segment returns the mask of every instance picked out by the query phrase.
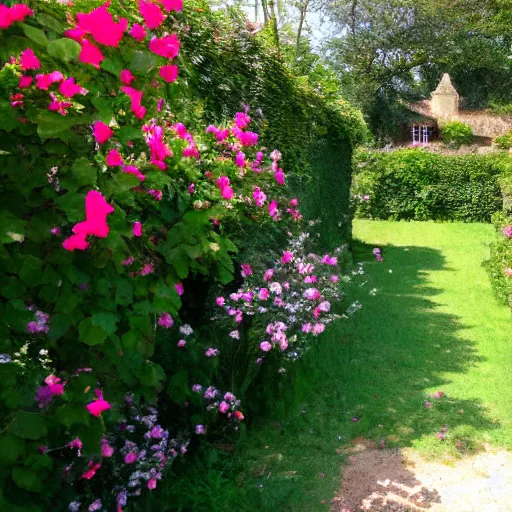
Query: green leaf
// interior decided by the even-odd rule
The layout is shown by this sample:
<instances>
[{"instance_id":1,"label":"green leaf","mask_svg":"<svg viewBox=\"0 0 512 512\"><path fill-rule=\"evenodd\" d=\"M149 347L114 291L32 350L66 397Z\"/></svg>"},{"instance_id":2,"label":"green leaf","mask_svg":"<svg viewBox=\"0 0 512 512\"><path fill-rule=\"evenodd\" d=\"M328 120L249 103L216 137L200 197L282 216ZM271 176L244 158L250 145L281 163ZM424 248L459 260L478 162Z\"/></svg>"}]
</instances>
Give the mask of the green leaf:
<instances>
[{"instance_id":1,"label":"green leaf","mask_svg":"<svg viewBox=\"0 0 512 512\"><path fill-rule=\"evenodd\" d=\"M147 51L135 51L129 66L127 67L134 73L144 75L148 73L151 69L155 68L158 64L158 58L153 54Z\"/></svg>"},{"instance_id":2,"label":"green leaf","mask_svg":"<svg viewBox=\"0 0 512 512\"><path fill-rule=\"evenodd\" d=\"M23 489L31 492L40 493L43 487L43 482L42 482L38 473L32 470L20 467L15 467L12 471L12 477L17 486Z\"/></svg>"},{"instance_id":3,"label":"green leaf","mask_svg":"<svg viewBox=\"0 0 512 512\"><path fill-rule=\"evenodd\" d=\"M10 426L10 431L19 437L25 439L35 440L39 439L47 434L47 429L43 419L39 413L32 413L24 411L18 411L13 421Z\"/></svg>"},{"instance_id":4,"label":"green leaf","mask_svg":"<svg viewBox=\"0 0 512 512\"><path fill-rule=\"evenodd\" d=\"M112 107L111 101L104 98L98 97L94 97L91 101L94 106L98 111L98 119L108 125L114 116L114 113Z\"/></svg>"},{"instance_id":5,"label":"green leaf","mask_svg":"<svg viewBox=\"0 0 512 512\"><path fill-rule=\"evenodd\" d=\"M42 274L41 270L43 265L43 261L31 255L27 255L23 257L22 269L20 269L19 276L21 280L29 285L35 285L39 284Z\"/></svg>"},{"instance_id":6,"label":"green leaf","mask_svg":"<svg viewBox=\"0 0 512 512\"><path fill-rule=\"evenodd\" d=\"M20 457L24 456L25 452L25 442L21 439L12 434L5 434L0 437L0 464L11 465Z\"/></svg>"},{"instance_id":7,"label":"green leaf","mask_svg":"<svg viewBox=\"0 0 512 512\"><path fill-rule=\"evenodd\" d=\"M109 334L114 334L117 329L116 324L119 320L118 316L112 313L101 312L103 313L97 313L92 315L91 320L93 326L99 327Z\"/></svg>"},{"instance_id":8,"label":"green leaf","mask_svg":"<svg viewBox=\"0 0 512 512\"><path fill-rule=\"evenodd\" d=\"M57 313L52 316L51 320L50 325L49 337L56 340L60 338L68 331L71 324L69 317L66 314Z\"/></svg>"},{"instance_id":9,"label":"green leaf","mask_svg":"<svg viewBox=\"0 0 512 512\"><path fill-rule=\"evenodd\" d=\"M81 51L81 47L79 43L71 39L67 38L61 38L51 41L48 45L47 50L49 55L66 63L77 59Z\"/></svg>"},{"instance_id":10,"label":"green leaf","mask_svg":"<svg viewBox=\"0 0 512 512\"><path fill-rule=\"evenodd\" d=\"M7 277L0 285L0 294L4 297L8 299L23 298L26 290L26 286L22 283L15 277Z\"/></svg>"},{"instance_id":11,"label":"green leaf","mask_svg":"<svg viewBox=\"0 0 512 512\"><path fill-rule=\"evenodd\" d=\"M180 278L183 279L188 276L189 268L189 259L182 247L177 247L170 250L167 255L165 255L167 261L172 264Z\"/></svg>"},{"instance_id":12,"label":"green leaf","mask_svg":"<svg viewBox=\"0 0 512 512\"><path fill-rule=\"evenodd\" d=\"M49 455L45 454L32 454L23 461L25 466L37 471L44 469L51 469L53 465L52 459Z\"/></svg>"},{"instance_id":13,"label":"green leaf","mask_svg":"<svg viewBox=\"0 0 512 512\"><path fill-rule=\"evenodd\" d=\"M26 222L16 217L10 212L5 210L0 210L0 243L6 244L16 242L22 242L24 239Z\"/></svg>"},{"instance_id":14,"label":"green leaf","mask_svg":"<svg viewBox=\"0 0 512 512\"><path fill-rule=\"evenodd\" d=\"M36 21L42 25L60 34L64 31L65 27L63 23L62 23L54 17L48 14L44 13L40 13L35 16ZM48 50L49 52L49 45Z\"/></svg>"},{"instance_id":15,"label":"green leaf","mask_svg":"<svg viewBox=\"0 0 512 512\"><path fill-rule=\"evenodd\" d=\"M58 421L68 428L74 425L83 425L88 426L90 419L90 414L84 405L66 404L58 409L56 414Z\"/></svg>"},{"instance_id":16,"label":"green leaf","mask_svg":"<svg viewBox=\"0 0 512 512\"><path fill-rule=\"evenodd\" d=\"M74 192L79 188L83 186L93 187L96 185L97 177L97 169L91 165L88 159L84 157L76 159L71 168L71 170L64 174L60 180L63 189L69 190L70 192Z\"/></svg>"},{"instance_id":17,"label":"green leaf","mask_svg":"<svg viewBox=\"0 0 512 512\"><path fill-rule=\"evenodd\" d=\"M38 45L46 47L48 44L48 40L45 33L41 30L37 28L31 26L24 23L21 24L22 29L27 37Z\"/></svg>"},{"instance_id":18,"label":"green leaf","mask_svg":"<svg viewBox=\"0 0 512 512\"><path fill-rule=\"evenodd\" d=\"M177 404L181 406L186 400L189 393L189 387L188 376L186 371L182 369L177 373L172 376L169 382L167 389L167 394L172 401Z\"/></svg>"},{"instance_id":19,"label":"green leaf","mask_svg":"<svg viewBox=\"0 0 512 512\"><path fill-rule=\"evenodd\" d=\"M116 304L125 306L131 304L133 301L133 285L131 281L127 279L119 279L116 283L116 289L115 300Z\"/></svg>"},{"instance_id":20,"label":"green leaf","mask_svg":"<svg viewBox=\"0 0 512 512\"><path fill-rule=\"evenodd\" d=\"M56 136L64 132L69 131L72 126L76 123L76 118L72 116L63 116L57 113L52 112L42 111L37 117L36 121L38 125L37 130L39 136L43 140Z\"/></svg>"},{"instance_id":21,"label":"green leaf","mask_svg":"<svg viewBox=\"0 0 512 512\"><path fill-rule=\"evenodd\" d=\"M79 333L79 339L84 343L90 346L98 345L103 343L108 336L108 332L98 326L93 325L91 318L87 318L81 321L78 327Z\"/></svg>"},{"instance_id":22,"label":"green leaf","mask_svg":"<svg viewBox=\"0 0 512 512\"><path fill-rule=\"evenodd\" d=\"M121 72L124 68L123 63L117 59L116 59L108 57L101 62L101 68L113 74L114 76L119 77L119 76Z\"/></svg>"},{"instance_id":23,"label":"green leaf","mask_svg":"<svg viewBox=\"0 0 512 512\"><path fill-rule=\"evenodd\" d=\"M149 387L158 387L161 382L165 380L165 373L161 366L152 362L148 362L144 365L143 365L137 373L138 378L143 385Z\"/></svg>"}]
</instances>

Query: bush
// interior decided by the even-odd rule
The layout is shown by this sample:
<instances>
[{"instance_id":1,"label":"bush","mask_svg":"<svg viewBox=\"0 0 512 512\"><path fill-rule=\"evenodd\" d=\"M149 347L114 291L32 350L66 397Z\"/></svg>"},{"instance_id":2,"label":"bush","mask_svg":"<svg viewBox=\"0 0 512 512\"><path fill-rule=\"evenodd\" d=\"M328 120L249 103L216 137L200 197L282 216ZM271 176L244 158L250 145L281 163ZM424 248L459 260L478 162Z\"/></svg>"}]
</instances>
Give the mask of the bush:
<instances>
[{"instance_id":1,"label":"bush","mask_svg":"<svg viewBox=\"0 0 512 512\"><path fill-rule=\"evenodd\" d=\"M239 428L244 418L237 390L248 382L234 377L235 362L220 356L232 326L208 321L209 303L223 286L237 287L254 270L236 252L255 232L268 234L262 255L253 263L255 270L274 263L302 222L297 200L290 197L280 152L260 145L260 133L273 133L265 116L239 111L231 122L219 121L207 127L183 78L192 73L185 56L176 82L179 39L187 40L192 20L200 15L195 7L184 13L169 13L162 26L156 3L144 23L153 25L150 38L138 24L143 20L135 3L113 2L79 18L74 15L91 9L89 0L76 2L72 13L54 2L30 2L36 13L24 6L1 10L0 58L4 64L0 71L0 154L2 158L0 196L0 460L1 503L6 511L76 510L123 509L128 499L154 488L168 466L207 433L220 435ZM299 329L304 315L285 319L292 334L285 347L286 329L280 325L280 345L265 359L260 339L244 338L248 349L236 357L251 360L253 375L261 368L252 359L256 351L269 374L286 363L295 343L303 351L314 334ZM334 292L332 282L317 285L319 293L300 304L320 332L323 319L333 320L321 298ZM262 300L260 282L256 281L225 311L243 328L252 301ZM339 113L325 113L338 129L335 140L345 140L350 151L351 137L342 130L351 125ZM292 260L285 272L299 273L302 253L291 246ZM279 282L270 290L275 307L290 306L279 298ZM319 266L333 264L333 257L313 257ZM265 88L282 89L267 72ZM316 135L322 140L331 136L325 125ZM307 97L322 102L309 91Z\"/></svg>"},{"instance_id":2,"label":"bush","mask_svg":"<svg viewBox=\"0 0 512 512\"><path fill-rule=\"evenodd\" d=\"M473 134L470 126L462 122L456 121L452 121L444 124L440 127L441 136L441 140L447 144L457 147L464 145L470 145L473 141Z\"/></svg>"},{"instance_id":3,"label":"bush","mask_svg":"<svg viewBox=\"0 0 512 512\"><path fill-rule=\"evenodd\" d=\"M499 148L500 149L506 150L511 148L512 146L512 130L508 131L508 132L501 136L497 137L493 140L493 144Z\"/></svg>"},{"instance_id":4,"label":"bush","mask_svg":"<svg viewBox=\"0 0 512 512\"><path fill-rule=\"evenodd\" d=\"M506 157L473 155L459 156L450 156L431 153L420 149L406 149L390 152L359 150L355 156L354 165L353 195L358 216L365 218L405 220L429 220L479 222L490 222L493 213L501 209L502 203L499 183L499 179Z\"/></svg>"}]
</instances>

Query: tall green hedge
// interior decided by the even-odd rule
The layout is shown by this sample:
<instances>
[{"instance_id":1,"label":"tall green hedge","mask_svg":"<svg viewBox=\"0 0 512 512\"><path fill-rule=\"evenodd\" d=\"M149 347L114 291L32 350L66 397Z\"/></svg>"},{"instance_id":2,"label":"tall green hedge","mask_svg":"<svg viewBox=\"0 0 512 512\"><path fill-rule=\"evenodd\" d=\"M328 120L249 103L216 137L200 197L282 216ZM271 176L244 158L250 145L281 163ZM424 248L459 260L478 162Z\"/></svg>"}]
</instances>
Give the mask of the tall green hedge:
<instances>
[{"instance_id":1,"label":"tall green hedge","mask_svg":"<svg viewBox=\"0 0 512 512\"><path fill-rule=\"evenodd\" d=\"M390 152L359 150L354 158L353 196L356 203L356 213L359 217L380 219L457 221L474 222L490 222L492 215L503 207L499 181L503 166L508 156L474 155L455 156L436 154L420 149L404 149Z\"/></svg>"}]
</instances>

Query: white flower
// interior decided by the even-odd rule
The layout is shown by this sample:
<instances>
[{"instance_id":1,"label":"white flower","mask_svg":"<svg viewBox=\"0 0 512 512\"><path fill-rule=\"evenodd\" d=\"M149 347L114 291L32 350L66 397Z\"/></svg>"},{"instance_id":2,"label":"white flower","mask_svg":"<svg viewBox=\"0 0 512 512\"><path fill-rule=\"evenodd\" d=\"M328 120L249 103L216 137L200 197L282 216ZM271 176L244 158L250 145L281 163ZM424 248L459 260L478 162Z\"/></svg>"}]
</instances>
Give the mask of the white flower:
<instances>
[{"instance_id":1,"label":"white flower","mask_svg":"<svg viewBox=\"0 0 512 512\"><path fill-rule=\"evenodd\" d=\"M194 332L192 328L189 324L184 324L179 329L182 334L186 336L191 334Z\"/></svg>"}]
</instances>

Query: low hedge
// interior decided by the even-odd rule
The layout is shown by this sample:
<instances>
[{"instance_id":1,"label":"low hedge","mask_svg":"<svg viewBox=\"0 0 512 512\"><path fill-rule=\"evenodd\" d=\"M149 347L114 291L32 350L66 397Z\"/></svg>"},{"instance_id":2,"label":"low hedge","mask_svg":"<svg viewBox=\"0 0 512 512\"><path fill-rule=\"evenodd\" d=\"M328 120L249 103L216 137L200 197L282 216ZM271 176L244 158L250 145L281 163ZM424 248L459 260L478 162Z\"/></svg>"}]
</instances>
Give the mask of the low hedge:
<instances>
[{"instance_id":1,"label":"low hedge","mask_svg":"<svg viewBox=\"0 0 512 512\"><path fill-rule=\"evenodd\" d=\"M456 156L435 154L421 149L406 149L388 152L361 149L354 155L353 197L356 204L356 216L364 218L406 220L425 220L479 222L490 222L493 214L501 209L502 201L499 180L508 157L504 155L497 156L472 155Z\"/></svg>"}]
</instances>

